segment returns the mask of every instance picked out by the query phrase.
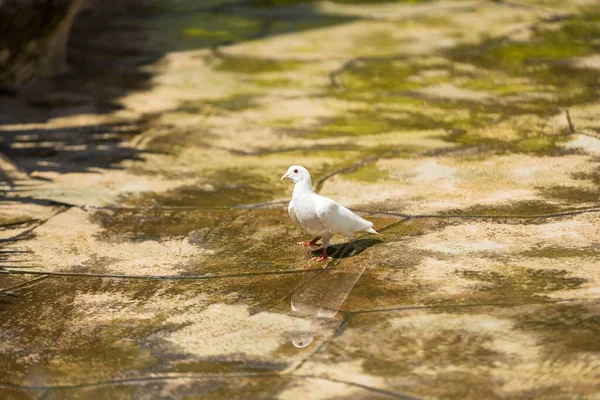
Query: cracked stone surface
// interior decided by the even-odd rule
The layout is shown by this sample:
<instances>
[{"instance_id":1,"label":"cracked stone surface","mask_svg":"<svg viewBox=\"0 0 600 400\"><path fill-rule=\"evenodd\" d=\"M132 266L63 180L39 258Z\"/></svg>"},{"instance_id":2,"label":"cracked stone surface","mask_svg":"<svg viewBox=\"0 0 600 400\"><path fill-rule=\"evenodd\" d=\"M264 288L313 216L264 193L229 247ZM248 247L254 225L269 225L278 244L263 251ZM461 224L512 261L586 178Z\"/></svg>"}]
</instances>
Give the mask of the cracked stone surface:
<instances>
[{"instance_id":1,"label":"cracked stone surface","mask_svg":"<svg viewBox=\"0 0 600 400\"><path fill-rule=\"evenodd\" d=\"M0 176L3 194L0 210L0 399L133 399L149 397L203 399L355 399L599 399L600 387L600 114L600 9L595 1L522 0L518 1L260 1L236 3L223 1L127 2L89 2L75 22L69 48L71 72L59 79L0 95ZM368 217L381 235L333 239L327 265L310 262L310 253L294 243L309 239L290 222L285 209L292 189L278 179L294 163L310 169L315 189Z\"/></svg>"}]
</instances>

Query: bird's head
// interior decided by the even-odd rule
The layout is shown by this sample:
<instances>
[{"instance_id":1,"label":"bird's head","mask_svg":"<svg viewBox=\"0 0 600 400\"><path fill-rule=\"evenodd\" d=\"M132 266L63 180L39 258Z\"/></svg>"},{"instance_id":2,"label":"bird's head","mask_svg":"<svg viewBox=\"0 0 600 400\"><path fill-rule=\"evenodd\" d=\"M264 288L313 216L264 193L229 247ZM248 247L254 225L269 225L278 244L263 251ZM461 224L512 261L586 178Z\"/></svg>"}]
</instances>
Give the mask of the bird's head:
<instances>
[{"instance_id":1,"label":"bird's head","mask_svg":"<svg viewBox=\"0 0 600 400\"><path fill-rule=\"evenodd\" d=\"M291 166L287 171L281 178L280 180L289 179L296 183L303 181L308 181L310 185L311 180L310 175L307 169L301 166Z\"/></svg>"}]
</instances>

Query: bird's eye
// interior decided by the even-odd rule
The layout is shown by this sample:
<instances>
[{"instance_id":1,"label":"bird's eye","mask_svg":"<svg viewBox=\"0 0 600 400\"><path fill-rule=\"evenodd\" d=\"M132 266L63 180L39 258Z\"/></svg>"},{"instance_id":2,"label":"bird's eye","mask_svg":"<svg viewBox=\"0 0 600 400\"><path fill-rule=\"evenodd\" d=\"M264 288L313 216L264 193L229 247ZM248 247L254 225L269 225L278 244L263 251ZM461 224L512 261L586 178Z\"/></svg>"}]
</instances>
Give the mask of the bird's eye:
<instances>
[{"instance_id":1,"label":"bird's eye","mask_svg":"<svg viewBox=\"0 0 600 400\"><path fill-rule=\"evenodd\" d=\"M296 169L295 168L294 173L298 173L298 170Z\"/></svg>"}]
</instances>

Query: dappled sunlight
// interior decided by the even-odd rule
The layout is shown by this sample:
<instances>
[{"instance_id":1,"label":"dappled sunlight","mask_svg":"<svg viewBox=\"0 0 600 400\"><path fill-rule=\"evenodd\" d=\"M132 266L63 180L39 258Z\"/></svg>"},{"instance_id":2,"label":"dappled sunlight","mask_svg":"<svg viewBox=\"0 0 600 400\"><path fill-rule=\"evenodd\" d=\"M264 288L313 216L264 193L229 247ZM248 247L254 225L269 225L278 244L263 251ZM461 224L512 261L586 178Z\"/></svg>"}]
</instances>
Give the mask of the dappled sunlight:
<instances>
[{"instance_id":1,"label":"dappled sunlight","mask_svg":"<svg viewBox=\"0 0 600 400\"><path fill-rule=\"evenodd\" d=\"M50 75L41 57L53 29L67 29L60 16L39 30L23 29L24 43L7 41L20 30L5 19L15 0L0 0L0 339L0 398L86 399L107 398L307 399L380 398L406 399L587 398L597 396L600 379L600 119L600 21L596 1L349 0L153 1L83 2L71 28L65 57L68 67ZM300 164L311 173L298 198L280 175ZM40 14L32 9L21 22L30 27ZM287 211L293 196L292 208L305 207L298 215Z\"/></svg>"}]
</instances>

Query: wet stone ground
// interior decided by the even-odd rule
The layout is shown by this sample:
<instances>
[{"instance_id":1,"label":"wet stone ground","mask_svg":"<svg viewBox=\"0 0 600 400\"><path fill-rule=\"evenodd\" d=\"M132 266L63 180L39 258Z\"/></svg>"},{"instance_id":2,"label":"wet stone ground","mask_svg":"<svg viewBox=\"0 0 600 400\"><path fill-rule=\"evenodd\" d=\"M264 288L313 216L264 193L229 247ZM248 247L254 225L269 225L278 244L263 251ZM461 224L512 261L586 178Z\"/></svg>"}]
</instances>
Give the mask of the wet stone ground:
<instances>
[{"instance_id":1,"label":"wet stone ground","mask_svg":"<svg viewBox=\"0 0 600 400\"><path fill-rule=\"evenodd\" d=\"M597 1L522 0L516 1L332 1L168 2L127 1L90 4L76 21L70 46L70 73L59 79L0 96L0 163L4 184L0 215L0 371L0 399L237 399L387 399L598 399L600 395L600 11ZM310 239L292 225L285 210L292 188L278 179L290 164L303 164L312 172L315 188L372 220L381 235L334 239L327 265L314 263L297 241Z\"/></svg>"}]
</instances>

